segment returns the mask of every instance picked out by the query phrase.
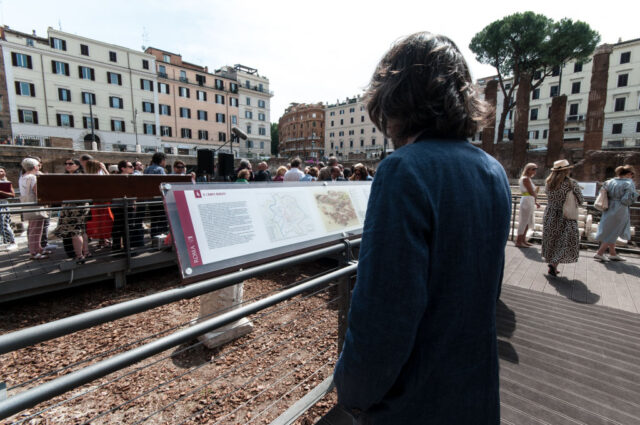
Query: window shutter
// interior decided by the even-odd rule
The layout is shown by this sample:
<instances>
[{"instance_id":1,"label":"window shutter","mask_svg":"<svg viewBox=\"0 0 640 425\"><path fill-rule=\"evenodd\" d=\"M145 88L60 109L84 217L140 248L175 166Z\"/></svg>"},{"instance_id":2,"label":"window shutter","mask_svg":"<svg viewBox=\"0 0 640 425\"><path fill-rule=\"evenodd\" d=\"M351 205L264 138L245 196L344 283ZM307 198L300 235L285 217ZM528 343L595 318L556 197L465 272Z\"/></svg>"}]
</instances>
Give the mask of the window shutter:
<instances>
[{"instance_id":1,"label":"window shutter","mask_svg":"<svg viewBox=\"0 0 640 425\"><path fill-rule=\"evenodd\" d=\"M33 117L33 122L34 124L38 124L38 116L37 111L33 111L32 113Z\"/></svg>"},{"instance_id":2,"label":"window shutter","mask_svg":"<svg viewBox=\"0 0 640 425\"><path fill-rule=\"evenodd\" d=\"M70 127L72 127L73 129L74 125L74 119L73 115L70 115Z\"/></svg>"},{"instance_id":3,"label":"window shutter","mask_svg":"<svg viewBox=\"0 0 640 425\"><path fill-rule=\"evenodd\" d=\"M166 89L166 94L170 94L170 87L167 83L166 85L166 87L167 91Z\"/></svg>"},{"instance_id":4,"label":"window shutter","mask_svg":"<svg viewBox=\"0 0 640 425\"><path fill-rule=\"evenodd\" d=\"M120 102L119 100L119 109L123 109L123 102L122 98L119 98Z\"/></svg>"},{"instance_id":5,"label":"window shutter","mask_svg":"<svg viewBox=\"0 0 640 425\"><path fill-rule=\"evenodd\" d=\"M22 123L24 122L24 119L23 110L19 109L18 112L18 114L19 122Z\"/></svg>"},{"instance_id":6,"label":"window shutter","mask_svg":"<svg viewBox=\"0 0 640 425\"><path fill-rule=\"evenodd\" d=\"M204 94L204 101L207 101L207 93L206 92L202 93Z\"/></svg>"},{"instance_id":7,"label":"window shutter","mask_svg":"<svg viewBox=\"0 0 640 425\"><path fill-rule=\"evenodd\" d=\"M144 80L142 79L140 79L140 89L144 89Z\"/></svg>"},{"instance_id":8,"label":"window shutter","mask_svg":"<svg viewBox=\"0 0 640 425\"><path fill-rule=\"evenodd\" d=\"M15 90L17 95L21 95L21 91L20 82L16 81L15 82Z\"/></svg>"},{"instance_id":9,"label":"window shutter","mask_svg":"<svg viewBox=\"0 0 640 425\"><path fill-rule=\"evenodd\" d=\"M15 52L11 52L12 64L13 66L17 66L17 56Z\"/></svg>"},{"instance_id":10,"label":"window shutter","mask_svg":"<svg viewBox=\"0 0 640 425\"><path fill-rule=\"evenodd\" d=\"M78 76L79 78L83 78L82 73L82 68L79 64L78 67Z\"/></svg>"},{"instance_id":11,"label":"window shutter","mask_svg":"<svg viewBox=\"0 0 640 425\"><path fill-rule=\"evenodd\" d=\"M122 121L122 132L123 132L127 131L125 129L125 123L126 122Z\"/></svg>"},{"instance_id":12,"label":"window shutter","mask_svg":"<svg viewBox=\"0 0 640 425\"><path fill-rule=\"evenodd\" d=\"M122 85L122 81L121 74L117 74L118 76L118 85Z\"/></svg>"},{"instance_id":13,"label":"window shutter","mask_svg":"<svg viewBox=\"0 0 640 425\"><path fill-rule=\"evenodd\" d=\"M93 68L90 68L90 76L92 81L95 81L95 73Z\"/></svg>"},{"instance_id":14,"label":"window shutter","mask_svg":"<svg viewBox=\"0 0 640 425\"><path fill-rule=\"evenodd\" d=\"M167 106L168 115L170 116L171 114L171 107L169 106Z\"/></svg>"},{"instance_id":15,"label":"window shutter","mask_svg":"<svg viewBox=\"0 0 640 425\"><path fill-rule=\"evenodd\" d=\"M155 113L155 104L153 103L151 103L151 112L154 113Z\"/></svg>"},{"instance_id":16,"label":"window shutter","mask_svg":"<svg viewBox=\"0 0 640 425\"><path fill-rule=\"evenodd\" d=\"M60 88L58 88L58 96L59 100L62 100L62 89Z\"/></svg>"},{"instance_id":17,"label":"window shutter","mask_svg":"<svg viewBox=\"0 0 640 425\"><path fill-rule=\"evenodd\" d=\"M25 56L27 57L27 68L32 69L32 60L30 55Z\"/></svg>"},{"instance_id":18,"label":"window shutter","mask_svg":"<svg viewBox=\"0 0 640 425\"><path fill-rule=\"evenodd\" d=\"M54 46L54 39L52 38L50 38L50 47L53 48Z\"/></svg>"},{"instance_id":19,"label":"window shutter","mask_svg":"<svg viewBox=\"0 0 640 425\"><path fill-rule=\"evenodd\" d=\"M115 129L115 127L114 120L112 120L110 121L111 125L111 131L114 131Z\"/></svg>"},{"instance_id":20,"label":"window shutter","mask_svg":"<svg viewBox=\"0 0 640 425\"><path fill-rule=\"evenodd\" d=\"M188 118L191 119L191 111L192 110L188 109L187 108Z\"/></svg>"},{"instance_id":21,"label":"window shutter","mask_svg":"<svg viewBox=\"0 0 640 425\"><path fill-rule=\"evenodd\" d=\"M151 134L156 135L156 125L154 125L156 124L152 125L152 129L153 133Z\"/></svg>"},{"instance_id":22,"label":"window shutter","mask_svg":"<svg viewBox=\"0 0 640 425\"><path fill-rule=\"evenodd\" d=\"M56 62L52 60L51 63L51 65L52 73L54 73L55 75L56 71Z\"/></svg>"},{"instance_id":23,"label":"window shutter","mask_svg":"<svg viewBox=\"0 0 640 425\"><path fill-rule=\"evenodd\" d=\"M64 40L62 40L62 48L65 52L67 50L66 45L66 41Z\"/></svg>"},{"instance_id":24,"label":"window shutter","mask_svg":"<svg viewBox=\"0 0 640 425\"><path fill-rule=\"evenodd\" d=\"M190 91L188 87L186 90L186 97L189 98L190 98Z\"/></svg>"},{"instance_id":25,"label":"window shutter","mask_svg":"<svg viewBox=\"0 0 640 425\"><path fill-rule=\"evenodd\" d=\"M207 121L208 119L208 112L206 111L204 111L204 120Z\"/></svg>"},{"instance_id":26,"label":"window shutter","mask_svg":"<svg viewBox=\"0 0 640 425\"><path fill-rule=\"evenodd\" d=\"M87 117L84 117L83 115L83 128L88 128L88 124Z\"/></svg>"},{"instance_id":27,"label":"window shutter","mask_svg":"<svg viewBox=\"0 0 640 425\"><path fill-rule=\"evenodd\" d=\"M69 64L64 63L65 75L68 76L70 75L70 68Z\"/></svg>"},{"instance_id":28,"label":"window shutter","mask_svg":"<svg viewBox=\"0 0 640 425\"><path fill-rule=\"evenodd\" d=\"M169 137L172 137L172 129L173 128L169 127Z\"/></svg>"},{"instance_id":29,"label":"window shutter","mask_svg":"<svg viewBox=\"0 0 640 425\"><path fill-rule=\"evenodd\" d=\"M30 87L31 97L35 97L35 88L34 84L30 84Z\"/></svg>"},{"instance_id":30,"label":"window shutter","mask_svg":"<svg viewBox=\"0 0 640 425\"><path fill-rule=\"evenodd\" d=\"M98 119L99 118L94 118L94 128L95 130L99 130Z\"/></svg>"},{"instance_id":31,"label":"window shutter","mask_svg":"<svg viewBox=\"0 0 640 425\"><path fill-rule=\"evenodd\" d=\"M111 84L111 72L108 72L107 70L107 83L110 84Z\"/></svg>"},{"instance_id":32,"label":"window shutter","mask_svg":"<svg viewBox=\"0 0 640 425\"><path fill-rule=\"evenodd\" d=\"M61 127L59 126L63 125L61 123L61 116L60 114L56 114L57 126Z\"/></svg>"}]
</instances>

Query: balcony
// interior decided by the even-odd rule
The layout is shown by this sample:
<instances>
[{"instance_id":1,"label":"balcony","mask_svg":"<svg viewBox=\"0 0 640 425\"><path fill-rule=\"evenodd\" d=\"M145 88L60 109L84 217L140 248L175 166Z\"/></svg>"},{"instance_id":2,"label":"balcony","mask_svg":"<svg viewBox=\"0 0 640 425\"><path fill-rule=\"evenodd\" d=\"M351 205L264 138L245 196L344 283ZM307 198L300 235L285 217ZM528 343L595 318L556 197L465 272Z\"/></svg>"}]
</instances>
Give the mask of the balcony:
<instances>
[{"instance_id":1,"label":"balcony","mask_svg":"<svg viewBox=\"0 0 640 425\"><path fill-rule=\"evenodd\" d=\"M184 77L180 77L179 80L180 81L186 83L190 82L189 81L188 78Z\"/></svg>"},{"instance_id":2,"label":"balcony","mask_svg":"<svg viewBox=\"0 0 640 425\"><path fill-rule=\"evenodd\" d=\"M158 72L158 76L161 78L163 78L167 79L168 77L167 73L163 72Z\"/></svg>"},{"instance_id":3,"label":"balcony","mask_svg":"<svg viewBox=\"0 0 640 425\"><path fill-rule=\"evenodd\" d=\"M583 115L570 115L566 117L566 122L584 122L585 120L585 116Z\"/></svg>"}]
</instances>

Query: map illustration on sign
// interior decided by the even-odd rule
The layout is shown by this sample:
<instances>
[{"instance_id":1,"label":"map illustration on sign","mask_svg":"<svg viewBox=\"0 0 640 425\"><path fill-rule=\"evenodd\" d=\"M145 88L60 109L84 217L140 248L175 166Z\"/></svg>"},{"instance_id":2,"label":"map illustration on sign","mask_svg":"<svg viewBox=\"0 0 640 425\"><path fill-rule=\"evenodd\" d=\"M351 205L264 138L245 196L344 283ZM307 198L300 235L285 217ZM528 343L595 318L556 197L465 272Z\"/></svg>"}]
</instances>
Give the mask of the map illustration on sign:
<instances>
[{"instance_id":1,"label":"map illustration on sign","mask_svg":"<svg viewBox=\"0 0 640 425\"><path fill-rule=\"evenodd\" d=\"M325 193L315 193L315 199L322 217L323 224L328 232L334 231L349 227L361 225L360 223L349 194L346 190L333 190L329 190Z\"/></svg>"},{"instance_id":2,"label":"map illustration on sign","mask_svg":"<svg viewBox=\"0 0 640 425\"><path fill-rule=\"evenodd\" d=\"M292 194L272 193L264 203L262 210L267 233L271 242L275 242L283 240L305 236L315 231L315 227L312 219L308 213L299 203L299 198Z\"/></svg>"}]
</instances>

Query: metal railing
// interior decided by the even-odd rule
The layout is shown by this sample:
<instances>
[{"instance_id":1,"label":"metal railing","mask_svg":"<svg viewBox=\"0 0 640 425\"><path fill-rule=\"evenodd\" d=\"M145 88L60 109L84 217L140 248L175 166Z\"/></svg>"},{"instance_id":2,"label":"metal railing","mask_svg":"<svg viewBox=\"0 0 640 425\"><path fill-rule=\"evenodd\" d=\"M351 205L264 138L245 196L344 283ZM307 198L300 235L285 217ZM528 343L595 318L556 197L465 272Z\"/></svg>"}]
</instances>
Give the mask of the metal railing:
<instances>
[{"instance_id":1,"label":"metal railing","mask_svg":"<svg viewBox=\"0 0 640 425\"><path fill-rule=\"evenodd\" d=\"M100 353L90 353L88 358L67 366L43 373L24 382L12 381L8 390L9 398L0 401L0 419L10 418L22 424L36 418L44 419L60 413L68 403L99 390L103 393L116 383L148 370L176 354L157 356L170 349L188 343L187 347L181 347L179 353L206 343L208 333L250 316L262 329L262 320L279 312L284 314L260 334L246 336L239 347L226 346L214 357L242 356L242 348L260 341L261 351L252 358L219 370L213 381L191 383L195 372L207 366L213 368L214 359L184 371L177 371L174 377L149 388L114 407L107 405L102 412L94 408L79 419L88 423L125 409L131 419L140 424L168 411L182 423L189 422L207 410L214 411L219 422L241 410L252 406L251 422L261 416L274 419L285 409L287 395L295 389L301 390L304 383L329 378L336 354L342 345L350 299L351 277L356 271L357 263L352 260L352 248L359 246L360 240L350 241L346 240L324 248L203 281L6 334L0 336L0 355L16 355L18 351L44 342L159 307L223 289L271 271L286 269L299 264L327 257L338 258L337 265L317 275L283 288L265 292L230 308L220 310L183 323L182 329L172 328L170 334L159 337L155 334ZM242 365L269 357L269 367L259 367L245 384L240 384L227 392L217 389L212 401L193 413L190 408L178 408L180 404L192 403L191 399L205 393L213 395L212 382L236 376L232 381L237 382L241 376L234 374ZM337 327L333 329L329 323L318 337L293 341L319 325L316 317L308 326L286 340L280 337L279 330L298 321L306 323L304 318L317 312L321 321L327 322L326 310L337 309ZM188 381L189 385L177 398L152 411L133 405L136 401L162 388ZM264 383L258 394L243 402L231 399L234 392L259 380ZM298 303L303 304L313 298L317 305L313 311L306 307L298 309L299 315L292 319L291 312ZM250 404L269 389L271 405L265 408L263 403ZM51 401L35 411L24 411L47 401ZM147 359L153 360L130 370L131 366ZM336 333L337 345L326 342ZM110 376L119 371L125 372L119 376ZM283 393L278 399L272 392ZM329 301L316 301L325 296ZM297 382L294 387L286 379ZM109 376L107 382L99 379ZM201 341L192 343L199 336Z\"/></svg>"}]
</instances>

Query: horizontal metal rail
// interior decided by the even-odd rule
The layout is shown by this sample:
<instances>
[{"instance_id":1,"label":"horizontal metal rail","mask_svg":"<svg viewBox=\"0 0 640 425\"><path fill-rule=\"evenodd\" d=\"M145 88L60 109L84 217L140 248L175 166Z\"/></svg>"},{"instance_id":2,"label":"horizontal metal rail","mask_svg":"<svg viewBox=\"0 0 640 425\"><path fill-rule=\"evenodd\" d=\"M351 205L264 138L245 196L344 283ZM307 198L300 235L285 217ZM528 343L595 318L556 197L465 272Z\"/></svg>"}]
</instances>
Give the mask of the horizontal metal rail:
<instances>
[{"instance_id":1,"label":"horizontal metal rail","mask_svg":"<svg viewBox=\"0 0 640 425\"><path fill-rule=\"evenodd\" d=\"M345 250L345 243L340 243L321 249L272 262L189 285L169 290L80 314L6 334L0 336L0 355L42 342L145 311L164 305L184 299L188 299L238 283L263 273L277 270L286 267L336 254ZM360 242L360 238L349 243L357 246Z\"/></svg>"},{"instance_id":2,"label":"horizontal metal rail","mask_svg":"<svg viewBox=\"0 0 640 425\"><path fill-rule=\"evenodd\" d=\"M352 263L342 268L240 308L223 314L134 349L117 355L87 367L58 378L18 394L0 402L0 419L6 418L54 397L85 384L127 367L142 360L191 340L197 337L240 319L255 313L344 276L355 274L357 270L357 263Z\"/></svg>"}]
</instances>

